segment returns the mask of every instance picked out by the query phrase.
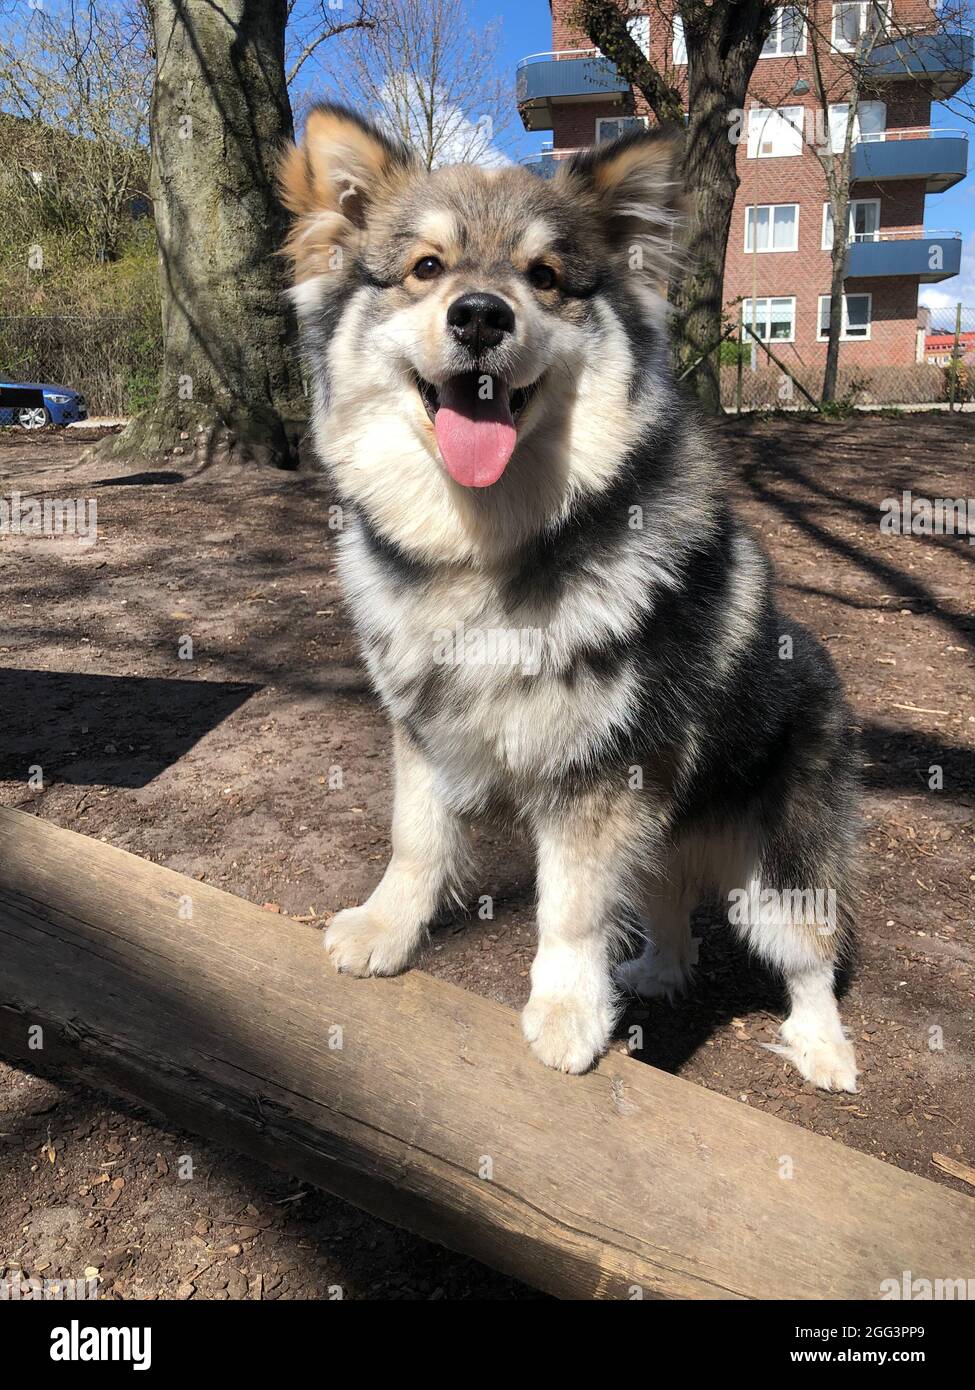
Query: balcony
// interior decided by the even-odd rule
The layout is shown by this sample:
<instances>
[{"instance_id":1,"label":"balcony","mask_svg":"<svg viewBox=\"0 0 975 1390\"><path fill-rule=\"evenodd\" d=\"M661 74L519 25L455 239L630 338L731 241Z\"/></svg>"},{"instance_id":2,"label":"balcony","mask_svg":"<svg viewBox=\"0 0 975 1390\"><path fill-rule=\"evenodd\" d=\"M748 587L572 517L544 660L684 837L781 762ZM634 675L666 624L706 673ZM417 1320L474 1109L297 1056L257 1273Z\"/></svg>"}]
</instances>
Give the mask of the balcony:
<instances>
[{"instance_id":1,"label":"balcony","mask_svg":"<svg viewBox=\"0 0 975 1390\"><path fill-rule=\"evenodd\" d=\"M966 176L968 143L966 135L959 131L924 128L890 130L863 134L852 150L851 181L885 182L903 180L924 179L926 193L940 193L958 183Z\"/></svg>"},{"instance_id":2,"label":"balcony","mask_svg":"<svg viewBox=\"0 0 975 1390\"><path fill-rule=\"evenodd\" d=\"M516 100L526 131L541 131L553 129L552 109L555 104L586 102L594 98L621 102L630 96L630 86L617 72L614 64L595 49L581 49L530 55L518 64L516 79Z\"/></svg>"},{"instance_id":3,"label":"balcony","mask_svg":"<svg viewBox=\"0 0 975 1390\"><path fill-rule=\"evenodd\" d=\"M960 233L953 231L870 232L855 239L847 249L846 278L867 278L901 276L915 277L922 283L937 283L958 274L960 270L962 242Z\"/></svg>"},{"instance_id":4,"label":"balcony","mask_svg":"<svg viewBox=\"0 0 975 1390\"><path fill-rule=\"evenodd\" d=\"M926 92L941 100L954 94L971 79L973 72L973 35L959 30L954 33L945 32L904 34L884 43L878 43L867 59L872 80L881 82L911 79L923 83Z\"/></svg>"}]
</instances>

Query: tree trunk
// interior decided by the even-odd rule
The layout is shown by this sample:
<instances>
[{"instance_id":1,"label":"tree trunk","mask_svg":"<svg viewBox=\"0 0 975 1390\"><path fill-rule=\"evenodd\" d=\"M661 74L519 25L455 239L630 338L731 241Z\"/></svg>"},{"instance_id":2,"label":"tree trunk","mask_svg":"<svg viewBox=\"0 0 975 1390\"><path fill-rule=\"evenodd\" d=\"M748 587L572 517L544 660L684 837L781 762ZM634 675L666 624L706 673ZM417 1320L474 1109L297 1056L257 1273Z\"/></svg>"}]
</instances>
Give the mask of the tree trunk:
<instances>
[{"instance_id":1,"label":"tree trunk","mask_svg":"<svg viewBox=\"0 0 975 1390\"><path fill-rule=\"evenodd\" d=\"M677 275L672 296L675 307L674 342L675 365L679 374L706 353L691 377L697 398L708 411L720 412L720 350L717 345L722 332L724 266L732 214L739 183L736 165L737 146L731 138L762 43L757 15L752 16L752 26L730 33L712 24L688 28L688 122L683 171L689 206L689 224L686 242L687 272Z\"/></svg>"},{"instance_id":2,"label":"tree trunk","mask_svg":"<svg viewBox=\"0 0 975 1390\"><path fill-rule=\"evenodd\" d=\"M284 71L285 0L151 0L157 66L151 104L151 190L159 248L164 354L158 400L106 446L111 455L154 454L181 447L208 460L231 453L247 459L287 467L294 457L287 424L301 414L296 327L285 297L284 265L277 254L284 233L284 215L275 194L275 157L294 130Z\"/></svg>"},{"instance_id":3,"label":"tree trunk","mask_svg":"<svg viewBox=\"0 0 975 1390\"><path fill-rule=\"evenodd\" d=\"M732 213L739 183L733 146L720 112L723 102L719 94L709 90L698 94L698 100L707 102L707 110L695 110L693 99L685 149L684 175L689 207L689 223L685 245L688 266L674 277L671 296L675 311L673 331L674 368L679 375L701 359L689 377L698 400L709 412L720 413L720 349L717 345L722 332L724 265Z\"/></svg>"},{"instance_id":4,"label":"tree trunk","mask_svg":"<svg viewBox=\"0 0 975 1390\"><path fill-rule=\"evenodd\" d=\"M834 209L834 235L832 255L830 313L826 362L822 387L821 398L824 403L833 402L836 397L842 322L843 300L847 251L847 217L848 199L842 198L842 208ZM842 211L842 222L835 221L836 213Z\"/></svg>"}]
</instances>

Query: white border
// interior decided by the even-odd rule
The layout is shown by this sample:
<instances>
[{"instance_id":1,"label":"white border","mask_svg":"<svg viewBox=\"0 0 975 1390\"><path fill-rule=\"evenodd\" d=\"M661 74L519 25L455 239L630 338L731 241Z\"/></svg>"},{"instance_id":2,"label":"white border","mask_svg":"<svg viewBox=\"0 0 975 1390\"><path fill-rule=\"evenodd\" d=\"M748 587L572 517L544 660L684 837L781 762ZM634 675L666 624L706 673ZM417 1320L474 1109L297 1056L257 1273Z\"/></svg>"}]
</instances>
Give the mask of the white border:
<instances>
[{"instance_id":1,"label":"white border","mask_svg":"<svg viewBox=\"0 0 975 1390\"><path fill-rule=\"evenodd\" d=\"M759 61L775 60L788 57L807 56L807 18L801 6L793 4L776 5L776 18L770 31L768 39L775 33L779 41L781 41L782 27L782 11L786 9L793 9L798 10L802 23L802 34L801 47L788 51L781 51L774 53L759 52Z\"/></svg>"},{"instance_id":2,"label":"white border","mask_svg":"<svg viewBox=\"0 0 975 1390\"><path fill-rule=\"evenodd\" d=\"M799 229L799 223L801 212L801 205L798 201L770 204L746 205L744 223L744 254L749 255L774 253L781 254L795 253L798 249ZM765 248L753 248L748 245L748 232L749 226L748 215L751 210L766 208L772 209L782 207L791 207L795 209L794 228L794 244L788 247L775 247L771 245ZM774 216L770 218L769 231L771 240L774 227Z\"/></svg>"},{"instance_id":3,"label":"white border","mask_svg":"<svg viewBox=\"0 0 975 1390\"><path fill-rule=\"evenodd\" d=\"M854 205L873 204L877 205L877 241L879 239L882 198L875 198L862 198L850 199L848 203L848 218L850 210ZM825 251L832 251L832 242L827 240L827 221L831 206L830 202L826 201L823 205L821 249Z\"/></svg>"},{"instance_id":4,"label":"white border","mask_svg":"<svg viewBox=\"0 0 975 1390\"><path fill-rule=\"evenodd\" d=\"M872 336L872 292L858 292L850 294L843 293L843 309L840 341L859 342L871 341ZM864 297L868 299L868 315L867 332L863 334L850 334L846 331L848 326L848 300L855 297L859 298ZM828 342L828 329L824 334L821 329L823 303L832 297L828 294L817 296L817 342Z\"/></svg>"},{"instance_id":5,"label":"white border","mask_svg":"<svg viewBox=\"0 0 975 1390\"><path fill-rule=\"evenodd\" d=\"M792 308L792 332L790 336L785 338L770 338L761 340L770 344L775 343L794 343L797 324L797 300L795 295L770 294L772 295L755 295L755 302L769 301L769 330L771 326L771 299L791 300ZM752 320L751 313L745 313L745 304L751 305L750 297L742 301L743 322L750 325Z\"/></svg>"}]
</instances>

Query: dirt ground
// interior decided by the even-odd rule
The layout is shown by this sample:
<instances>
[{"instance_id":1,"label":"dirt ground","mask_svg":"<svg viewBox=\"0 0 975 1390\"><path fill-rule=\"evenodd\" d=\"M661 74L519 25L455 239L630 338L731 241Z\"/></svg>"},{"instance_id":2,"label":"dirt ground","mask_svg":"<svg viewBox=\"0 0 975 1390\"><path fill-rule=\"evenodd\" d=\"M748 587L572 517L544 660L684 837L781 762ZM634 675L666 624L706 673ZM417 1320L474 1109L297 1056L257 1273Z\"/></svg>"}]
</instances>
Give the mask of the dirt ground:
<instances>
[{"instance_id":1,"label":"dirt ground","mask_svg":"<svg viewBox=\"0 0 975 1390\"><path fill-rule=\"evenodd\" d=\"M98 542L0 536L0 794L2 801L267 905L270 932L283 912L324 924L335 910L366 897L386 861L391 784L387 730L360 667L336 580L327 486L316 474L202 473L177 456L153 472L82 460L83 444L54 435L32 440L8 431L0 441L0 495L98 499ZM773 1039L783 1001L778 985L748 961L722 925L702 915L697 986L683 1002L632 1008L623 1025L643 1024L645 1061L947 1185L965 1188L931 1162L935 1153L975 1163L975 925L975 682L975 545L963 537L881 535L880 502L909 488L918 497L975 498L975 433L971 418L940 415L839 421L742 419L721 425L742 507L774 556L785 606L824 639L842 673L861 725L867 790L860 951L843 1009L864 1069L857 1096L816 1094L760 1042ZM54 1279L98 1269L103 1297L126 1299L329 1298L534 1298L531 1291L227 1152L156 1124L148 1114L0 1065L0 1268ZM524 845L483 834L480 893L494 898L494 920L459 919L435 934L420 967L517 1008L524 1002L533 944L531 864ZM178 1177L178 1158L194 1155L194 1180ZM28 786L28 767L44 767L44 790Z\"/></svg>"}]
</instances>

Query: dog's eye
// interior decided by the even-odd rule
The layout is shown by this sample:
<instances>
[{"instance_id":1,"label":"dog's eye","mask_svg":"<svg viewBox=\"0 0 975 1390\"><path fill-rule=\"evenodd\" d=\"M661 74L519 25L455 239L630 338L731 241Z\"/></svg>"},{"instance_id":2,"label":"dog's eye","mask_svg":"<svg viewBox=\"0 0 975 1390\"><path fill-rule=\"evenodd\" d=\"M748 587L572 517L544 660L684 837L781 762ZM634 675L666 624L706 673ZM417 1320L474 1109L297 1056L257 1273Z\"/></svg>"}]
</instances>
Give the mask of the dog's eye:
<instances>
[{"instance_id":1,"label":"dog's eye","mask_svg":"<svg viewBox=\"0 0 975 1390\"><path fill-rule=\"evenodd\" d=\"M422 281L431 280L438 277L445 270L442 261L434 256L425 256L414 267L412 273L415 278Z\"/></svg>"},{"instance_id":2,"label":"dog's eye","mask_svg":"<svg viewBox=\"0 0 975 1390\"><path fill-rule=\"evenodd\" d=\"M549 290L555 287L557 278L554 270L547 264L540 262L532 266L528 271L528 280L534 288L541 291Z\"/></svg>"}]
</instances>

